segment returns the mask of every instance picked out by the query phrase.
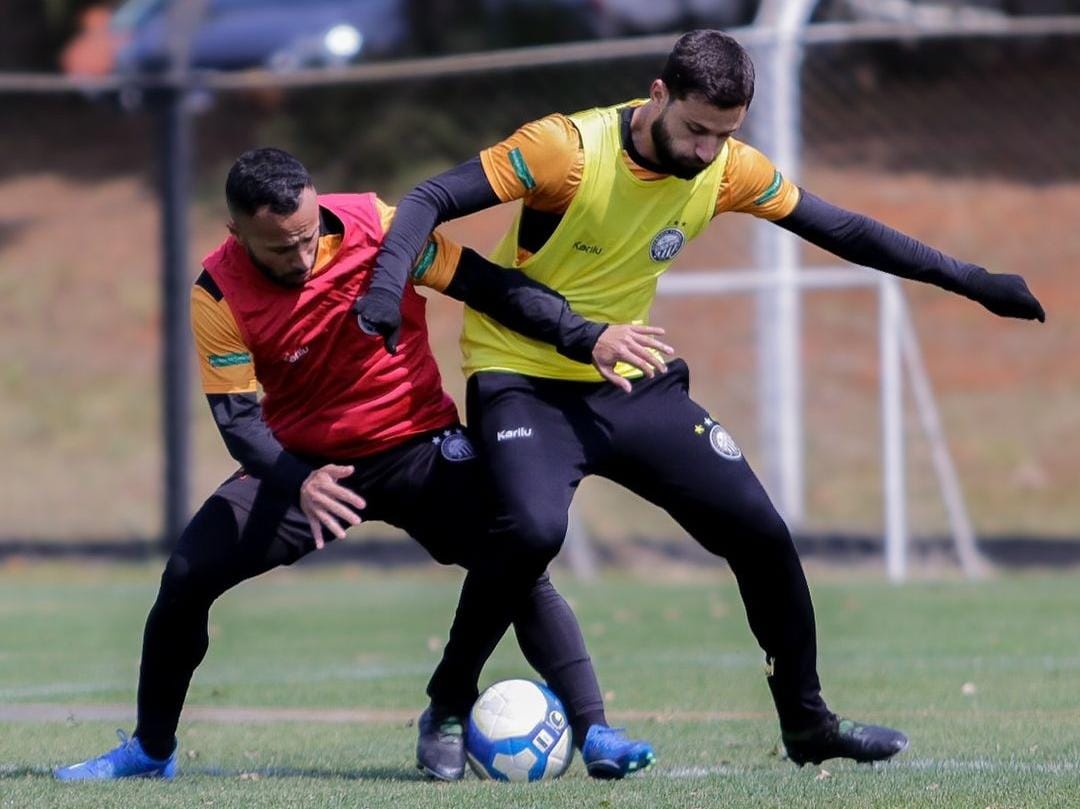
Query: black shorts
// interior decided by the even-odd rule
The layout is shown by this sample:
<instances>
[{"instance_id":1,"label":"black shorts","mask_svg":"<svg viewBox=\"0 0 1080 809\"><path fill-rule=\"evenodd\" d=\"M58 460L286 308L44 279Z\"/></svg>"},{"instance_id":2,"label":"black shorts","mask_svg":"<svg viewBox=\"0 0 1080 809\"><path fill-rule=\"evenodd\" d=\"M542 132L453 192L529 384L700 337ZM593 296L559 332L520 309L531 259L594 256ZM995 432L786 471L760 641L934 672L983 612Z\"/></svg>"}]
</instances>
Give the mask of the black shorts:
<instances>
[{"instance_id":1,"label":"black shorts","mask_svg":"<svg viewBox=\"0 0 1080 809\"><path fill-rule=\"evenodd\" d=\"M592 383L545 379L503 372L477 372L469 381L467 402L470 430L487 465L494 490L494 525L535 550L557 551L565 535L569 504L581 480L588 475L607 477L667 511L708 550L728 557L741 537L763 527L786 533L771 503L732 436L706 410L689 397L689 371L684 361L674 360L666 373L636 380L629 395L606 382Z\"/></svg>"},{"instance_id":2,"label":"black shorts","mask_svg":"<svg viewBox=\"0 0 1080 809\"><path fill-rule=\"evenodd\" d=\"M355 473L341 482L366 499L367 507L360 513L363 521L382 521L402 529L419 542L438 563L468 565L484 537L490 512L489 489L473 446L461 426L456 424L419 436L382 453L358 459L333 459L333 463L355 466ZM264 553L278 564L290 564L316 548L306 517L296 503L295 497L240 471L222 484L209 499L207 507L216 499L228 502L239 530L240 542L249 552ZM184 536L181 543L200 540L197 536ZM328 542L335 538L328 530L323 533ZM332 461L310 459L318 465Z\"/></svg>"}]
</instances>

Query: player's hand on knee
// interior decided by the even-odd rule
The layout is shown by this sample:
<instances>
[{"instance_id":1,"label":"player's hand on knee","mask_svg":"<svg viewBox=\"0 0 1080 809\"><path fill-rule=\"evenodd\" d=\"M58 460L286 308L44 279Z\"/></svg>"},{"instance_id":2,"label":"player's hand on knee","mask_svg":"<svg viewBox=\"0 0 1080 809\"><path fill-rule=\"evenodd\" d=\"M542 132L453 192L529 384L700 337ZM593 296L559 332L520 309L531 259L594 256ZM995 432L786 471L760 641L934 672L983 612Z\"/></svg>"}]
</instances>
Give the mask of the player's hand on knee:
<instances>
[{"instance_id":1,"label":"player's hand on knee","mask_svg":"<svg viewBox=\"0 0 1080 809\"><path fill-rule=\"evenodd\" d=\"M631 393L631 383L615 371L615 366L620 362L633 366L650 378L658 372L663 373L668 369L663 356L672 356L675 349L658 339L666 333L662 327L639 325L610 325L603 331L592 351L593 364L605 379L627 393Z\"/></svg>"},{"instance_id":2,"label":"player's hand on knee","mask_svg":"<svg viewBox=\"0 0 1080 809\"><path fill-rule=\"evenodd\" d=\"M323 528L327 529L338 539L344 538L347 528L359 524L362 519L359 512L366 508L366 502L362 497L337 481L353 474L355 467L329 464L315 470L305 479L300 490L300 507L307 519L315 541L316 550L325 547Z\"/></svg>"}]
</instances>

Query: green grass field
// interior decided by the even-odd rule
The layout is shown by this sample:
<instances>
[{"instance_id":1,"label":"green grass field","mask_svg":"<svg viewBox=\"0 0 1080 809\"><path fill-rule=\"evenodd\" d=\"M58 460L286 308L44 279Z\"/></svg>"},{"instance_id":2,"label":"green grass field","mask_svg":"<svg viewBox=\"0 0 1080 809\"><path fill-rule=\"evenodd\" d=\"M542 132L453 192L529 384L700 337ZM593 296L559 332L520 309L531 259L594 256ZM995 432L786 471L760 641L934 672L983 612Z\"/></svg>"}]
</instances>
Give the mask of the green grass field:
<instances>
[{"instance_id":1,"label":"green grass field","mask_svg":"<svg viewBox=\"0 0 1080 809\"><path fill-rule=\"evenodd\" d=\"M393 573L326 566L274 573L225 595L212 614L212 650L196 675L181 733L183 775L177 781L63 785L52 782L48 768L100 752L115 743L113 728L131 729L142 622L154 596L157 572L154 567L50 566L0 568L0 807L469 807L872 807L1066 807L1080 804L1080 591L1074 576L1040 574L982 583L935 582L892 588L868 572L853 578L829 570L811 574L819 620L822 680L831 705L850 716L898 725L911 735L912 747L892 764L871 767L839 762L799 769L776 755L778 735L756 649L730 576L722 571L653 583L613 576L589 586L556 576L578 612L608 697L610 719L655 742L658 766L621 783L588 780L579 760L559 782L519 786L468 780L447 786L419 780L413 768L414 716L424 707L423 686L438 655L460 579L452 573ZM505 642L485 672L485 682L528 673L514 645Z\"/></svg>"}]
</instances>

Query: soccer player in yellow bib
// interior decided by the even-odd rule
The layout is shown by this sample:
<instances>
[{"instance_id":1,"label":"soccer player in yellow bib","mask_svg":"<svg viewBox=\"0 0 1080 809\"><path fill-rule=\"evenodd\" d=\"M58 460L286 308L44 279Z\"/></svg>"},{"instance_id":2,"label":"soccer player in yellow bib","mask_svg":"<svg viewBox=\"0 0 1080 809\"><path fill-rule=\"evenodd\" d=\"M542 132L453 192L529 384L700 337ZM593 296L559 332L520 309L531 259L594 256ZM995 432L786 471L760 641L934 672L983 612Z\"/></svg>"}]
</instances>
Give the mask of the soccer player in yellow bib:
<instances>
[{"instance_id":1,"label":"soccer player in yellow bib","mask_svg":"<svg viewBox=\"0 0 1080 809\"><path fill-rule=\"evenodd\" d=\"M419 185L404 198L378 258L370 291L355 306L385 334L396 328L399 294L434 225L506 201L522 199L521 211L494 257L561 293L581 316L605 323L647 323L657 281L687 241L702 232L714 217L732 210L764 218L849 261L965 295L1000 316L1044 320L1043 309L1018 275L995 274L948 256L870 218L835 207L787 181L763 154L735 138L754 94L754 68L745 50L726 33L693 30L679 39L645 100L534 121L460 166ZM788 756L798 765L838 757L865 761L886 760L907 747L907 738L900 731L839 718L823 701L817 671L814 614L806 580L790 534L733 438L688 393L688 369L680 359L667 363L657 333L651 366L607 370L576 363L468 308L462 337L469 423L493 474L499 530L542 570L563 542L571 498L583 476L595 473L621 484L669 512L704 548L727 559L737 580L751 629L768 658L768 679Z\"/></svg>"}]
</instances>

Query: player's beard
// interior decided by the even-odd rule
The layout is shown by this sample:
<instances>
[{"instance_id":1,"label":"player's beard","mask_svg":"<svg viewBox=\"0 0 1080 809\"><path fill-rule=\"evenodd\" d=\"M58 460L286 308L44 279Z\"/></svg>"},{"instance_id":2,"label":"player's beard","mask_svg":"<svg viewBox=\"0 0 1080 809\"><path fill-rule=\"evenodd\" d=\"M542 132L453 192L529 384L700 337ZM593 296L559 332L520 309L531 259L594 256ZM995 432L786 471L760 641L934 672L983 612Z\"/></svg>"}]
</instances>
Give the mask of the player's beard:
<instances>
[{"instance_id":1,"label":"player's beard","mask_svg":"<svg viewBox=\"0 0 1080 809\"><path fill-rule=\"evenodd\" d=\"M662 112L653 122L650 129L656 156L656 163L664 172L683 180L691 180L711 165L695 160L687 160L676 155L673 149L671 137L665 125L665 113Z\"/></svg>"},{"instance_id":2,"label":"player's beard","mask_svg":"<svg viewBox=\"0 0 1080 809\"><path fill-rule=\"evenodd\" d=\"M269 280L280 285L291 287L302 287L305 283L310 275L311 271L307 270L302 277L298 274L290 276L282 276L277 274L267 265L259 260L245 244L245 250L252 264Z\"/></svg>"}]
</instances>

